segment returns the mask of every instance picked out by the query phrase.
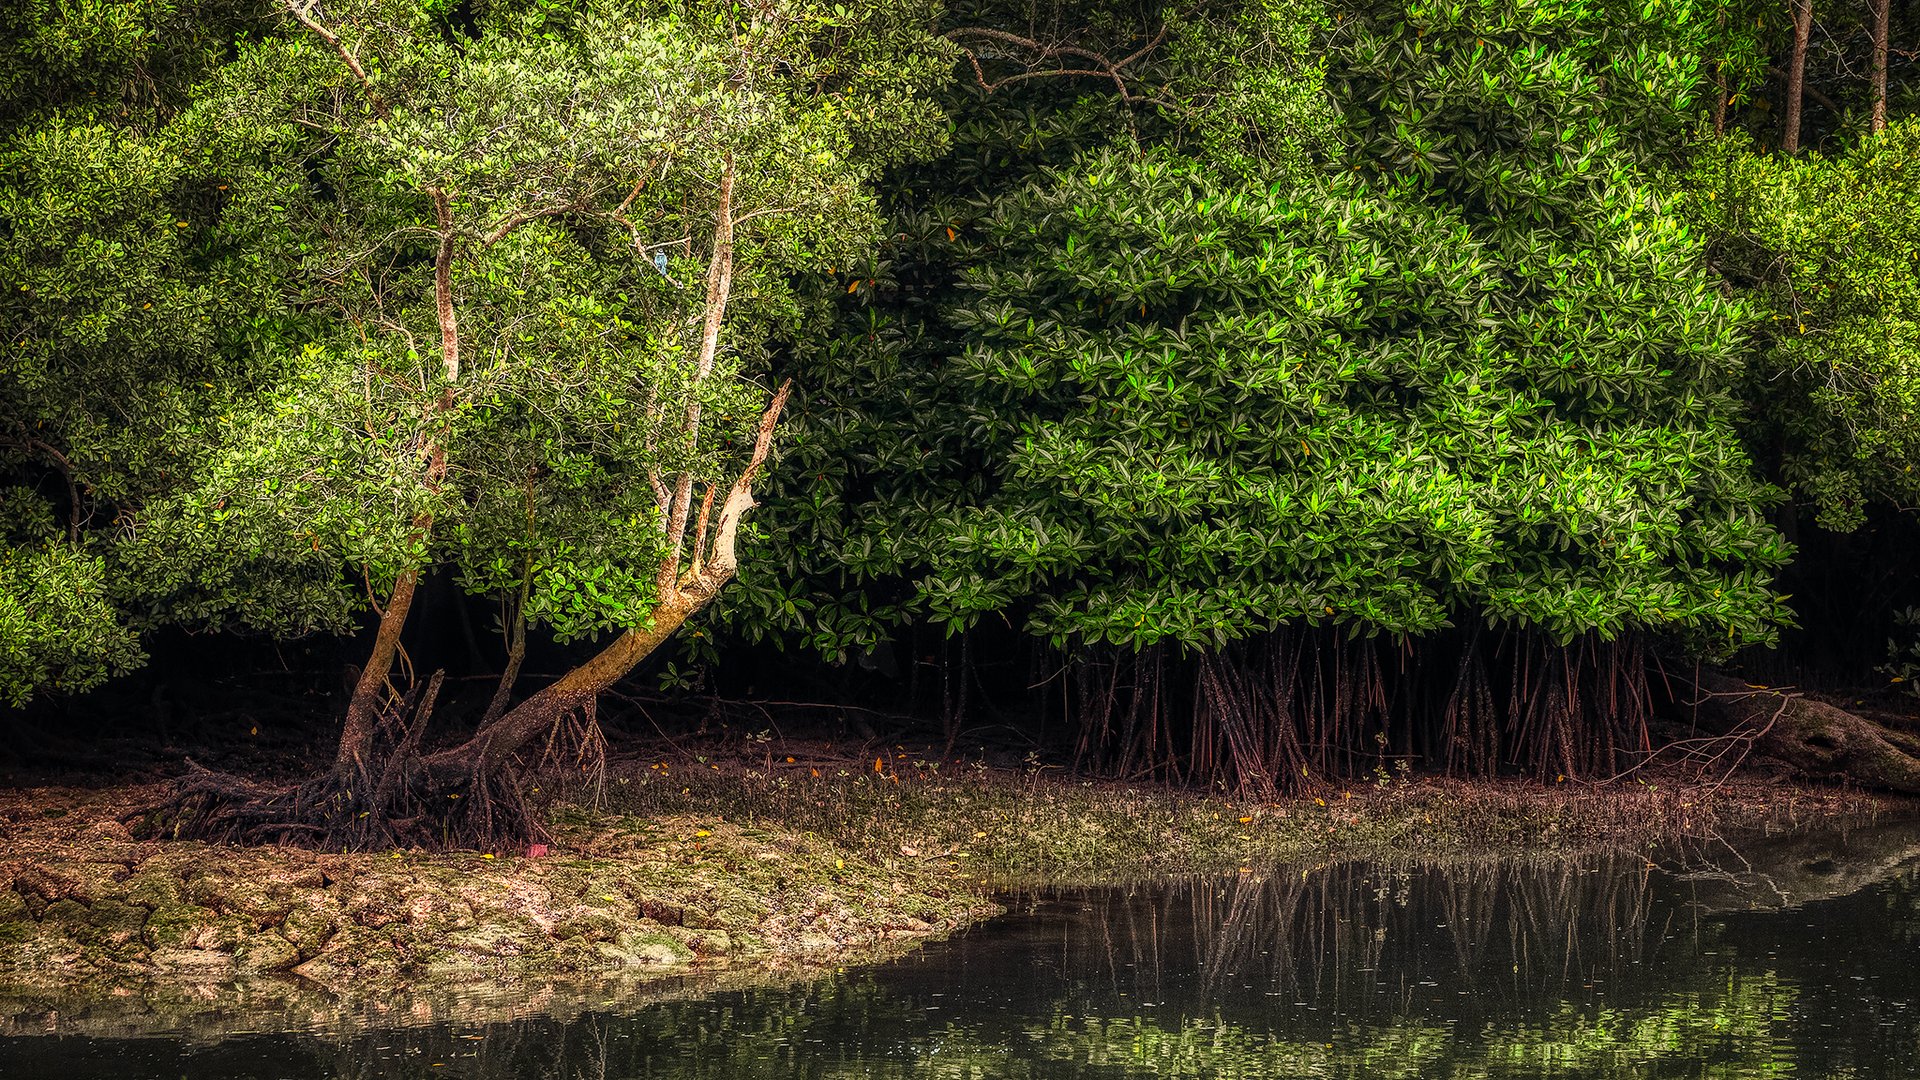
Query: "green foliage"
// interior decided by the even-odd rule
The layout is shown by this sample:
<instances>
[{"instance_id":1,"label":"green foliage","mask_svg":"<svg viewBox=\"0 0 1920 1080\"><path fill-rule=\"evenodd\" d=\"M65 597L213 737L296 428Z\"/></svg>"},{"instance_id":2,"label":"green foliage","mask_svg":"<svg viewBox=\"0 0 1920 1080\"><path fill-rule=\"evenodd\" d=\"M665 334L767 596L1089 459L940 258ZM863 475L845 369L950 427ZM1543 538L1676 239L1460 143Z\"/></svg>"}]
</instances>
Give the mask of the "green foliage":
<instances>
[{"instance_id":1,"label":"green foliage","mask_svg":"<svg viewBox=\"0 0 1920 1080\"><path fill-rule=\"evenodd\" d=\"M66 544L50 543L36 548L0 547L0 700L17 707L42 687L70 692L88 689L143 660L136 637L127 629L109 598L102 560L81 554Z\"/></svg>"},{"instance_id":2,"label":"green foliage","mask_svg":"<svg viewBox=\"0 0 1920 1080\"><path fill-rule=\"evenodd\" d=\"M1151 74L1160 82L1153 100L1199 156L1225 171L1254 172L1273 161L1298 164L1332 138L1335 116L1323 91L1322 62L1313 45L1331 26L1322 6L1313 0L1251 0L1245 3L1198 6L1170 23L1165 59Z\"/></svg>"},{"instance_id":3,"label":"green foliage","mask_svg":"<svg viewBox=\"0 0 1920 1080\"><path fill-rule=\"evenodd\" d=\"M121 511L189 474L208 443L204 419L228 410L235 389L255 380L262 357L247 343L284 333L289 321L271 266L220 241L217 226L227 198L221 177L232 167L218 148L180 137L173 124L193 82L219 63L232 38L252 24L253 4L24 4L0 15L0 317L7 357L0 367L0 482L5 488L0 557L8 566L9 617L0 629L0 648L15 659L0 667L0 693L17 703L43 684L78 689L139 658L131 641L153 610L125 589L110 560Z\"/></svg>"},{"instance_id":4,"label":"green foliage","mask_svg":"<svg viewBox=\"0 0 1920 1080\"><path fill-rule=\"evenodd\" d=\"M70 630L105 670L132 660L132 635L157 620L285 635L346 630L367 598L408 574L441 569L563 641L646 625L656 597L662 476L716 485L736 469L772 364L798 375L805 417L739 613L754 632L795 632L830 657L875 644L906 622L1016 621L1054 642L1215 646L1288 622L1332 621L1357 633L1423 633L1468 617L1569 636L1653 628L1720 645L1767 640L1780 616L1768 577L1787 555L1730 423L1750 319L1718 294L1661 180L1697 128L1709 80L1747 87L1772 24L1751 7L1706 3L1214 0L1187 7L700 0L337 0L301 10L321 30L253 0L34 3L1 14L0 309L11 353L0 378L0 526L10 561L20 643ZM1792 485L1832 504L1907 491L1900 220L1890 207L1864 255L1841 226L1850 205L1898 202L1899 130L1876 159L1795 170L1728 153L1710 221L1758 284L1769 362L1800 395L1774 414ZM696 371L719 177L735 164L736 272L714 377ZM0 676L10 698L88 667L54 653ZM1064 57L1134 59L1110 78L1043 69ZM445 257L458 360L446 354L435 261ZM1038 65L988 96L953 79ZM949 39L933 33L968 25L1033 35ZM708 418L689 439L679 421L696 398ZM59 581L72 597L34 600L28 586Z\"/></svg>"},{"instance_id":5,"label":"green foliage","mask_svg":"<svg viewBox=\"0 0 1920 1080\"><path fill-rule=\"evenodd\" d=\"M275 6L41 5L10 19L29 30L6 48L40 67L9 73L8 128L0 145L0 303L13 353L0 379L0 479L7 482L8 558L23 567L8 582L31 615L7 622L26 655L70 616L75 648L118 664L96 624L116 610L122 638L154 620L285 635L348 630L365 598L403 575L445 566L474 592L506 592L532 621L562 640L645 624L654 601L662 530L651 480L685 471L704 484L729 475L764 395L748 379L766 336L800 317L789 274L853 261L881 228L869 189L876 170L940 147L945 117L922 90L949 77L952 51L926 34L930 12L915 5L741 4L725 1L445 4L344 0L300 9L313 27ZM717 180L734 162L735 272L719 367L709 379L692 370L704 314ZM445 241L458 362L445 355L434 268ZM4 691L18 699L68 666L57 651L40 667L10 666ZM69 606L21 593L57 577L93 574ZM679 435L679 419L697 393L709 418L694 441ZM143 98L139 75L172 73Z\"/></svg>"},{"instance_id":6,"label":"green foliage","mask_svg":"<svg viewBox=\"0 0 1920 1080\"><path fill-rule=\"evenodd\" d=\"M1920 694L1920 608L1907 608L1895 613L1893 619L1896 635L1887 641L1887 661L1877 669L1887 675L1892 684L1904 684L1910 692Z\"/></svg>"},{"instance_id":7,"label":"green foliage","mask_svg":"<svg viewBox=\"0 0 1920 1080\"><path fill-rule=\"evenodd\" d=\"M1906 119L1842 155L1784 160L1755 152L1744 140L1731 139L1704 156L1689 176L1696 194L1689 209L1714 239L1718 264L1762 312L1750 398L1756 406L1754 439L1796 494L1812 506L1821 525L1842 530L1859 526L1869 501L1911 507L1920 490L1920 284L1913 271L1920 236L1920 121Z\"/></svg>"},{"instance_id":8,"label":"green foliage","mask_svg":"<svg viewBox=\"0 0 1920 1080\"><path fill-rule=\"evenodd\" d=\"M727 362L714 380L698 380L691 364L707 299L703 271L721 162L738 159L735 317L727 328L733 355L750 359L759 337L793 316L784 274L853 257L878 225L864 186L873 164L859 148L885 146L889 161L936 142L938 112L902 89L944 67L944 52L892 21L801 2L751 10L728 5L582 6L558 23L548 12L498 8L470 39L450 39L437 15L400 4L345 6L329 16L370 77L365 92L323 42L305 34L251 44L196 107L210 139L256 139L278 170L261 174L246 221L273 223L281 253L299 263L309 299L338 313L277 382L235 411L217 457L194 490L148 508L143 563L164 591L209 550L250 554L232 589L268 562L342 562L379 589L403 574L446 562L474 592L525 591L523 614L561 639L644 625L654 602L662 530L649 477L688 471L711 483L726 469L759 398ZM435 234L448 237L461 361L448 365L434 301ZM690 446L674 433L690 393L720 422ZM654 251L670 255L664 274L651 263Z\"/></svg>"},{"instance_id":9,"label":"green foliage","mask_svg":"<svg viewBox=\"0 0 1920 1080\"><path fill-rule=\"evenodd\" d=\"M1782 612L1768 582L1788 550L1760 513L1768 501L1731 426L1746 316L1714 289L1697 240L1647 179L1690 131L1701 64L1686 45L1705 15L1693 9L1488 3L1343 9L1325 41L1328 93L1342 121L1328 161L1298 154L1222 168L1173 148L1088 147L1071 166L1014 172L1005 148L1033 127L1003 113L972 128L942 171L948 185L896 213L903 239L845 290L840 336L803 358L812 397L776 528L810 539L783 552L792 587L760 579L754 617L787 625L831 656L872 644L899 622L926 618L956 630L998 614L1056 642L1215 646L1289 622L1335 621L1358 633L1425 633L1464 616L1570 637L1650 628L1721 646L1769 639ZM1292 130L1311 133L1316 111L1302 110Z\"/></svg>"},{"instance_id":10,"label":"green foliage","mask_svg":"<svg viewBox=\"0 0 1920 1080\"><path fill-rule=\"evenodd\" d=\"M1655 164L1680 152L1697 119L1703 85L1703 50L1718 37L1719 5L1684 1L1531 3L1520 0L1356 3L1345 7L1328 72L1329 90L1343 113L1352 166L1381 175L1419 178L1424 189L1457 202L1484 226L1517 225L1515 215L1540 223L1580 206L1610 170Z\"/></svg>"}]
</instances>

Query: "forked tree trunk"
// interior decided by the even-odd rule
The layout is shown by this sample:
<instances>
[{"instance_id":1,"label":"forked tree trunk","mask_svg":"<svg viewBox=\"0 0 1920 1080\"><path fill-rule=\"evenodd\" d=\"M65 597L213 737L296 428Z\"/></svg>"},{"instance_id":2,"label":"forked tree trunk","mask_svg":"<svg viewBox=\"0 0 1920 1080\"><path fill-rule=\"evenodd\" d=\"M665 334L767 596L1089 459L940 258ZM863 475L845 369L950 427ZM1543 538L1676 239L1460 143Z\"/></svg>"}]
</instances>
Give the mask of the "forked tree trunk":
<instances>
[{"instance_id":1,"label":"forked tree trunk","mask_svg":"<svg viewBox=\"0 0 1920 1080\"><path fill-rule=\"evenodd\" d=\"M695 478L690 470L668 479L651 472L648 483L656 494L665 551L657 576L658 602L645 626L630 628L594 657L514 708L506 708L525 647L523 624L515 627L508 673L474 736L461 745L425 755L420 748L442 677L396 695L390 678L420 570L401 573L379 621L372 649L348 706L332 770L294 788L276 788L197 769L166 805L136 814L150 831L217 839L292 841L327 847L369 847L396 844L500 846L540 832L522 800L510 763L519 751L571 715L590 708L600 693L632 670L734 577L737 529L753 502L751 486L770 449L772 433L789 395L782 385L761 419L750 461L727 491L711 536L707 533L716 491L709 487L692 524ZM424 485L437 489L449 475L443 424L459 400L463 366L453 264L468 236L454 219L454 192L432 183L419 188L434 210L434 310L441 355L442 390L424 407L417 432ZM714 239L688 404L677 433L689 458L696 452L702 419L702 386L714 369L732 286L736 221L734 206L735 162L727 153L719 177ZM311 0L282 0L289 15L330 47L357 83L377 117L392 111L347 43L317 20ZM516 213L477 234L482 247L496 243L531 221L580 209L569 204L530 213ZM434 520L424 516L413 522L417 540L431 540ZM609 215L632 230L624 215L632 195Z\"/></svg>"},{"instance_id":2,"label":"forked tree trunk","mask_svg":"<svg viewBox=\"0 0 1920 1080\"><path fill-rule=\"evenodd\" d=\"M596 655L481 728L468 742L428 756L424 763L430 771L449 777L499 769L517 752L571 714L591 706L600 694L624 677L669 639L704 602L678 596L655 607L650 627L625 631Z\"/></svg>"},{"instance_id":3,"label":"forked tree trunk","mask_svg":"<svg viewBox=\"0 0 1920 1080\"><path fill-rule=\"evenodd\" d=\"M520 751L572 716L590 711L599 694L633 670L719 592L737 571L736 540L743 517L754 505L751 486L770 451L772 436L791 389L781 385L759 422L750 459L728 490L713 521L715 489L708 487L694 521L695 480L689 471L667 480L652 474L666 547L657 576L658 601L646 625L629 628L593 657L513 708L504 708L510 683L502 686L478 731L464 743L429 754L420 750L441 677L392 701L389 678L418 574L403 573L381 617L372 653L355 689L332 770L295 788L272 788L202 770L186 778L169 804L141 815L149 831L224 840L296 842L325 847L369 848L411 844L435 847L511 847L541 834L523 799L511 765ZM734 161L729 154L720 177L715 237L690 396L678 433L689 455L696 449L702 417L701 386L714 369L732 283L734 248ZM422 421L426 482L442 483L448 465L433 422L453 406L460 372L458 330L450 278L455 237L445 192L430 190L440 231L435 286L446 387ZM524 649L524 629L516 631L510 670L515 673ZM414 523L423 533L433 525L430 518Z\"/></svg>"},{"instance_id":4,"label":"forked tree trunk","mask_svg":"<svg viewBox=\"0 0 1920 1080\"><path fill-rule=\"evenodd\" d=\"M424 758L423 769L438 782L458 782L461 777L495 775L521 750L569 716L590 707L600 694L630 673L716 595L737 573L737 528L754 503L750 488L770 449L773 432L790 392L790 384L782 385L761 418L751 459L729 490L712 536L707 538L704 520L696 530L689 569L664 588L647 626L625 630L596 655L481 728L466 742ZM670 552L667 562L677 565Z\"/></svg>"}]
</instances>

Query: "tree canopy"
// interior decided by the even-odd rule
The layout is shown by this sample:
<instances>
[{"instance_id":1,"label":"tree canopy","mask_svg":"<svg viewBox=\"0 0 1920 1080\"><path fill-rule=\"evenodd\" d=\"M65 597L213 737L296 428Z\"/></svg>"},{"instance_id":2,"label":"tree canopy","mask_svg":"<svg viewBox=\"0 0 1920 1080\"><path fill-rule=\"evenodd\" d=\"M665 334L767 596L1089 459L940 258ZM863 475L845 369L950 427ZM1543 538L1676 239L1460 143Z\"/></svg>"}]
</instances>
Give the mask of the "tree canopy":
<instances>
[{"instance_id":1,"label":"tree canopy","mask_svg":"<svg viewBox=\"0 0 1920 1080\"><path fill-rule=\"evenodd\" d=\"M156 627L265 637L362 636L337 762L325 781L268 794L207 780L172 808L205 835L312 829L354 844L390 840L421 798L460 795L515 813L509 762L540 733L591 732L596 699L695 619L843 664L903 641L993 627L1074 667L1176 657L1194 686L1196 747L1232 681L1311 638L1459 655L1458 699L1482 633L1608 678L1657 649L1718 657L1779 638L1801 509L1830 530L1912 509L1917 435L1909 61L1888 43L1912 27L1883 0L1855 12L1727 0L1194 0L1182 3L888 0L84 0L16 4L0 17L0 640L0 695L10 704L85 690L139 666ZM446 737L426 738L441 676L411 667L409 612L419 591L444 590L462 620L497 612L502 677ZM560 671L519 686L530 638L568 647Z\"/></svg>"},{"instance_id":2,"label":"tree canopy","mask_svg":"<svg viewBox=\"0 0 1920 1080\"><path fill-rule=\"evenodd\" d=\"M1242 156L1214 154L1224 131L1247 131L1228 110L1193 124L1178 106L1090 123L1087 97L980 104L939 175L896 202L897 241L846 286L837 335L792 359L807 401L777 514L808 542L772 553L758 619L784 612L832 656L879 641L892 621L927 618L956 629L1007 611L1053 642L1214 646L1292 622L1331 622L1361 633L1421 634L1463 619L1537 628L1559 639L1650 629L1720 646L1767 640L1782 613L1768 580L1789 551L1762 513L1771 498L1740 444L1732 385L1744 365L1748 312L1722 294L1655 171L1679 150L1699 102L1701 17L1600 6L1551 9L1493 1L1473 5L1366 5L1296 22L1287 71L1318 89L1289 95L1291 140L1244 139ZM1070 148L1035 155L1045 138Z\"/></svg>"}]
</instances>

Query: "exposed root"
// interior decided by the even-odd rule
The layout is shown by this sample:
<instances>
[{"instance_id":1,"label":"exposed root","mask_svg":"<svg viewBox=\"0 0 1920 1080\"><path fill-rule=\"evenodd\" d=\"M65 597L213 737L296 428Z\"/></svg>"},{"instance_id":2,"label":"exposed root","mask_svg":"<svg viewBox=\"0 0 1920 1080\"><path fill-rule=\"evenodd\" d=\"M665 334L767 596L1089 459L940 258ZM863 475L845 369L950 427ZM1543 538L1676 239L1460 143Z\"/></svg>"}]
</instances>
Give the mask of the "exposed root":
<instances>
[{"instance_id":1,"label":"exposed root","mask_svg":"<svg viewBox=\"0 0 1920 1080\"><path fill-rule=\"evenodd\" d=\"M1299 791L1323 782L1423 765L1455 775L1486 776L1522 771L1549 782L1607 775L1652 748L1647 723L1653 707L1644 645L1632 635L1613 642L1587 638L1560 645L1535 634L1471 632L1412 638L1353 639L1338 627L1285 627L1194 656L1178 656L1162 645L1129 651L1093 646L1072 659L1063 706L1080 730L1074 765L1119 778L1222 785L1260 797Z\"/></svg>"},{"instance_id":2,"label":"exposed root","mask_svg":"<svg viewBox=\"0 0 1920 1080\"><path fill-rule=\"evenodd\" d=\"M264 784L194 765L164 802L129 815L128 821L141 836L245 844L276 844L332 851L361 851L399 848L513 850L549 838L524 798L517 773L509 769L495 775L436 776L415 757L410 762L390 761L384 781L328 773L294 785Z\"/></svg>"},{"instance_id":3,"label":"exposed root","mask_svg":"<svg viewBox=\"0 0 1920 1080\"><path fill-rule=\"evenodd\" d=\"M1783 762L1813 779L1841 779L1874 789L1920 795L1920 739L1786 689L1756 687L1728 677L1703 673L1694 682L1699 693L1693 704L1699 727L1720 737L1715 746L1739 749L1742 760L1749 749Z\"/></svg>"},{"instance_id":4,"label":"exposed root","mask_svg":"<svg viewBox=\"0 0 1920 1080\"><path fill-rule=\"evenodd\" d=\"M411 693L380 720L376 737L329 771L298 784L274 786L207 769L189 760L189 771L163 803L128 815L128 823L148 837L246 844L272 843L333 851L361 851L400 848L513 850L548 837L524 799L517 771L510 766L489 766L480 755L422 755L423 737L442 682L437 672L417 696Z\"/></svg>"}]
</instances>

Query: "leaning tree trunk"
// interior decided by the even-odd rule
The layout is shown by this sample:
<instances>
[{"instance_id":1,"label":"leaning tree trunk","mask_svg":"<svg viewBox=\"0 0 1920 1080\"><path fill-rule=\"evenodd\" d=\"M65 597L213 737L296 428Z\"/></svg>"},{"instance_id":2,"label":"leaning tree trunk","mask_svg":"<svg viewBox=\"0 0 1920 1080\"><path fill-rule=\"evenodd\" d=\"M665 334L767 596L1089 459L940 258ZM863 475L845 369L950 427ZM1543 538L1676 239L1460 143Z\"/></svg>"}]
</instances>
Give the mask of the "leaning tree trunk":
<instances>
[{"instance_id":1,"label":"leaning tree trunk","mask_svg":"<svg viewBox=\"0 0 1920 1080\"><path fill-rule=\"evenodd\" d=\"M385 608L380 610L374 645L356 683L346 711L341 737L336 751L335 770L344 776L361 773L368 767L383 713L389 706L389 679L416 586L416 574L407 571L397 579Z\"/></svg>"},{"instance_id":2,"label":"leaning tree trunk","mask_svg":"<svg viewBox=\"0 0 1920 1080\"><path fill-rule=\"evenodd\" d=\"M1907 794L1920 794L1920 738L1882 726L1858 715L1787 690L1756 687L1728 677L1704 673L1696 681L1695 713L1701 729L1749 743L1753 752L1777 759L1810 778L1844 780L1870 788Z\"/></svg>"},{"instance_id":3,"label":"leaning tree trunk","mask_svg":"<svg viewBox=\"0 0 1920 1080\"><path fill-rule=\"evenodd\" d=\"M296 787L274 787L195 768L165 805L134 814L148 834L250 842L294 842L316 847L361 849L398 846L509 848L543 835L522 794L512 765L522 749L573 720L591 739L594 705L600 693L630 672L717 594L736 572L736 540L743 517L754 505L751 486L770 451L773 432L790 393L790 384L782 385L760 419L750 459L713 514L717 487L709 485L694 516L695 480L691 471L648 477L657 499L665 551L657 574L658 600L645 625L629 628L595 656L516 706L501 711L507 692L504 687L473 736L459 745L428 753L422 743L442 676L399 694L389 678L418 574L402 574L381 617L372 655L354 690L334 768ZM701 384L713 373L733 279L735 159L727 154L719 179L714 242L689 401L675 434L690 457L698 445L702 416ZM451 408L460 374L458 329L450 277L456 237L445 192L430 188L440 232L435 282L447 390L428 410L429 420ZM436 485L447 475L447 457L428 425L423 426L427 481Z\"/></svg>"}]
</instances>

